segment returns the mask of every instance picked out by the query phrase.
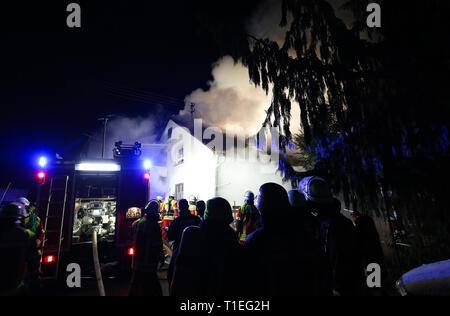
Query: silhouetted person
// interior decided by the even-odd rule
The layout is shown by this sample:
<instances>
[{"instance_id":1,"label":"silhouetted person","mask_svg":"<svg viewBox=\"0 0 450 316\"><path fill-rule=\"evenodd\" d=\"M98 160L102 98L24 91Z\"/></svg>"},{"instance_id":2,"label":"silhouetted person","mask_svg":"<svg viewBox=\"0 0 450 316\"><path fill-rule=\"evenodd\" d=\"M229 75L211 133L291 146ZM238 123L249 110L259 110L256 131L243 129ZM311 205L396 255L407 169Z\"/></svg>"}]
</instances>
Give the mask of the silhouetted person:
<instances>
[{"instance_id":1,"label":"silhouetted person","mask_svg":"<svg viewBox=\"0 0 450 316\"><path fill-rule=\"evenodd\" d=\"M31 262L37 253L35 245L35 241L21 224L24 215L21 209L15 204L8 204L0 210L0 251L2 258L0 261L0 296L25 295L26 293L23 282L26 266Z\"/></svg>"},{"instance_id":2,"label":"silhouetted person","mask_svg":"<svg viewBox=\"0 0 450 316\"><path fill-rule=\"evenodd\" d=\"M344 296L353 295L364 295L366 289L364 279L364 271L361 266L361 259L358 247L356 231L352 222L340 213L341 209L341 204L339 200L333 198L329 211L320 212L319 216L321 220L321 235L326 246L326 250L332 270L333 288L336 294Z\"/></svg>"},{"instance_id":3,"label":"silhouetted person","mask_svg":"<svg viewBox=\"0 0 450 316\"><path fill-rule=\"evenodd\" d=\"M331 284L334 295L363 295L365 290L364 275L360 262L360 259L356 242L356 232L352 222L341 214L341 204L339 200L333 198L329 187L324 179L317 177L309 177L302 180L299 185L299 189L304 195L307 202L307 207L309 211L318 214L318 218L320 222L320 227L319 236L321 240L322 247L325 249L331 271Z\"/></svg>"},{"instance_id":4,"label":"silhouetted person","mask_svg":"<svg viewBox=\"0 0 450 316\"><path fill-rule=\"evenodd\" d=\"M292 190L288 192L289 202L292 208L293 212L292 217L298 221L304 231L311 240L311 242L318 244L320 243L319 233L320 225L318 218L314 216L308 211L307 206L307 202L303 194L302 194L297 190Z\"/></svg>"},{"instance_id":5,"label":"silhouetted person","mask_svg":"<svg viewBox=\"0 0 450 316\"><path fill-rule=\"evenodd\" d=\"M282 186L274 183L267 183L261 186L255 204L261 214L263 226L248 237L244 245L244 251L243 268L240 274L242 278L241 284L246 288L244 295L255 296L286 296L309 295L327 295L331 294L326 277L326 260L318 245L310 242L298 218L293 216L293 211L289 203L287 192Z\"/></svg>"},{"instance_id":6,"label":"silhouetted person","mask_svg":"<svg viewBox=\"0 0 450 316\"><path fill-rule=\"evenodd\" d=\"M384 257L382 247L380 241L379 235L375 224L373 220L370 216L365 215L361 215L358 211L354 211L352 215L355 224L357 245L362 263L363 270L366 270L368 265L372 263L377 263L381 268L382 275L385 271L384 262ZM370 291L374 294L383 294L379 291Z\"/></svg>"},{"instance_id":7,"label":"silhouetted person","mask_svg":"<svg viewBox=\"0 0 450 316\"><path fill-rule=\"evenodd\" d=\"M232 210L230 204L223 198L217 197L207 201L207 207L205 212L204 219L199 228L194 226L188 227L184 231L176 260L171 291L171 295L176 296L232 296L239 295L239 285L236 281L236 276L241 270L239 258L240 247L235 232L230 226L233 221Z\"/></svg>"},{"instance_id":8,"label":"silhouetted person","mask_svg":"<svg viewBox=\"0 0 450 316\"><path fill-rule=\"evenodd\" d=\"M173 250L172 259L169 265L167 276L169 284L170 285L171 283L174 265L174 259L177 255L179 245L181 240L182 234L185 228L191 226L200 226L201 220L198 216L192 215L189 209L189 202L185 199L181 199L178 203L179 211L179 215L171 224L168 230L167 235L169 241L174 241L173 246Z\"/></svg>"},{"instance_id":9,"label":"silhouetted person","mask_svg":"<svg viewBox=\"0 0 450 316\"><path fill-rule=\"evenodd\" d=\"M197 215L202 219L204 218L204 214L206 207L206 203L202 200L200 200L196 202L197 210Z\"/></svg>"},{"instance_id":10,"label":"silhouetted person","mask_svg":"<svg viewBox=\"0 0 450 316\"><path fill-rule=\"evenodd\" d=\"M144 219L137 221L133 224L134 234L134 240L133 244L135 251L132 263L132 271L133 273L129 293L130 296L162 296L162 291L157 274L157 267L163 256L163 247L161 229L158 223L159 217L159 206L157 202L153 201L144 209L145 215Z\"/></svg>"}]
</instances>

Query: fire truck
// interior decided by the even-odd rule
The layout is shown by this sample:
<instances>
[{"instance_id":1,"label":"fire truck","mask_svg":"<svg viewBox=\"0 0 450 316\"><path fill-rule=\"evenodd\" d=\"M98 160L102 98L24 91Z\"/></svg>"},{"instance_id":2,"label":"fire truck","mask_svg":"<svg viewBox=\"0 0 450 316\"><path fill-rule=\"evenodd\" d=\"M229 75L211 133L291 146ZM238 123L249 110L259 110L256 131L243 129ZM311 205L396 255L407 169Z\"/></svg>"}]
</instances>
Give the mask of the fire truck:
<instances>
[{"instance_id":1,"label":"fire truck","mask_svg":"<svg viewBox=\"0 0 450 316\"><path fill-rule=\"evenodd\" d=\"M92 254L93 232L96 231L98 243L98 253L101 265L113 266L115 271L128 272L133 253L131 225L134 221L143 215L143 209L149 200L150 192L150 161L140 159L141 151L139 142L132 145L127 145L117 142L114 151L114 159L99 159L80 161L73 161L57 160L36 173L39 181L37 204L37 209L45 230L45 237L43 243L41 266L42 278L57 280L59 276L67 275L66 266L71 263L79 263L83 276L93 270Z\"/></svg>"}]
</instances>

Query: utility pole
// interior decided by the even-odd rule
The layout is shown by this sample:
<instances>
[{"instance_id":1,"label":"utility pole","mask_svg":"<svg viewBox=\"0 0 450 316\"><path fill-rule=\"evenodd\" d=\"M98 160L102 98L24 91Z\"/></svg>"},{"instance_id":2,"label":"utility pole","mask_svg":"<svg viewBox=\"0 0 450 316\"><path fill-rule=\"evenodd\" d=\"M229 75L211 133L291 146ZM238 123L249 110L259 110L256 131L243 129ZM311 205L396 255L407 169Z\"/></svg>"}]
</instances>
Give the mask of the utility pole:
<instances>
[{"instance_id":1,"label":"utility pole","mask_svg":"<svg viewBox=\"0 0 450 316\"><path fill-rule=\"evenodd\" d=\"M103 121L104 123L103 135L102 152L102 159L104 159L104 155L106 143L106 139L107 123L110 118L114 116L112 115L108 115L104 117L98 119L99 121Z\"/></svg>"},{"instance_id":2,"label":"utility pole","mask_svg":"<svg viewBox=\"0 0 450 316\"><path fill-rule=\"evenodd\" d=\"M195 103L191 103L190 105L191 111L190 109L191 117L191 121L194 122L194 117L195 107Z\"/></svg>"}]
</instances>

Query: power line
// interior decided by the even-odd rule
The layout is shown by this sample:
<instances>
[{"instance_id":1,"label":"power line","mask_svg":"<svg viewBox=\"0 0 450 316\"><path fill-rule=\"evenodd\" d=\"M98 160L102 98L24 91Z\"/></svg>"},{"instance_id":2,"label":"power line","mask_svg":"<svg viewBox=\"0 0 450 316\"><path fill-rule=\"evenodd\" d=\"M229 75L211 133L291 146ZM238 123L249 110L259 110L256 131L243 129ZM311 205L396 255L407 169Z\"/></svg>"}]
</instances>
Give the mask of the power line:
<instances>
[{"instance_id":1,"label":"power line","mask_svg":"<svg viewBox=\"0 0 450 316\"><path fill-rule=\"evenodd\" d=\"M182 104L167 103L166 101L156 100L158 99L145 98L137 96L134 96L116 92L107 92L108 95L110 95L133 101L142 103L152 105L158 104L171 107L175 107L173 106L180 107L181 105Z\"/></svg>"},{"instance_id":2,"label":"power line","mask_svg":"<svg viewBox=\"0 0 450 316\"><path fill-rule=\"evenodd\" d=\"M172 101L174 100L163 98L165 97L159 97L151 95L133 92L129 90L125 89L117 88L115 88L110 90L110 91L123 94L124 95L141 98L144 99L156 100L167 103L180 105L179 104L182 102L184 103L184 101Z\"/></svg>"},{"instance_id":3,"label":"power line","mask_svg":"<svg viewBox=\"0 0 450 316\"><path fill-rule=\"evenodd\" d=\"M145 91L140 89L130 88L125 88L114 86L111 84L104 84L105 88L114 94L121 97L131 97L143 102L157 102L167 104L165 105L179 106L184 103L184 100L170 96L160 94L149 91Z\"/></svg>"}]
</instances>

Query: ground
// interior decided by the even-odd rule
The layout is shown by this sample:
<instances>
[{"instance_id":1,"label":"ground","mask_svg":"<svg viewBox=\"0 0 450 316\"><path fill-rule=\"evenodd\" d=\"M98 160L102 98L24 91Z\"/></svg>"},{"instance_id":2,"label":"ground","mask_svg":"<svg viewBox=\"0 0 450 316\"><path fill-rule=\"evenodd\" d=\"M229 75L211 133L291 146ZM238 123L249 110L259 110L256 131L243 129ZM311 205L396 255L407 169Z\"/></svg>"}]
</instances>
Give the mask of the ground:
<instances>
[{"instance_id":1,"label":"ground","mask_svg":"<svg viewBox=\"0 0 450 316\"><path fill-rule=\"evenodd\" d=\"M70 289L63 285L52 284L48 283L44 285L39 294L45 296L99 296L96 279L92 277L83 277L81 283L81 288L74 288ZM114 277L110 276L103 279L106 296L127 296L130 280L128 276ZM158 272L159 277L164 297L169 295L166 271L168 270L163 270Z\"/></svg>"}]
</instances>

